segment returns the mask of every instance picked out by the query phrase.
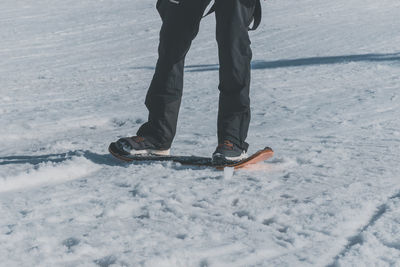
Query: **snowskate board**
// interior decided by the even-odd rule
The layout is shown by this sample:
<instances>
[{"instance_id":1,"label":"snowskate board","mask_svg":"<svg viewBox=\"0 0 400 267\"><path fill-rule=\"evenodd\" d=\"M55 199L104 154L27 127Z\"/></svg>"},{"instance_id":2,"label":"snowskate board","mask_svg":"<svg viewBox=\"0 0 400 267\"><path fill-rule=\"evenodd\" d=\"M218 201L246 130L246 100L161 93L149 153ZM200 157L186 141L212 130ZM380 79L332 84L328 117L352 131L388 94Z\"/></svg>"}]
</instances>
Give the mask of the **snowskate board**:
<instances>
[{"instance_id":1,"label":"snowskate board","mask_svg":"<svg viewBox=\"0 0 400 267\"><path fill-rule=\"evenodd\" d=\"M144 155L124 155L119 153L115 143L111 143L109 147L109 152L115 157L125 162L142 161L170 161L179 163L185 165L211 167L222 170L226 167L232 167L235 169L239 169L247 167L250 165L258 163L267 160L272 157L274 152L271 148L267 147L263 149L256 152L245 159L237 162L228 162L224 164L213 164L212 159L208 157L188 156L161 156L148 154Z\"/></svg>"}]
</instances>

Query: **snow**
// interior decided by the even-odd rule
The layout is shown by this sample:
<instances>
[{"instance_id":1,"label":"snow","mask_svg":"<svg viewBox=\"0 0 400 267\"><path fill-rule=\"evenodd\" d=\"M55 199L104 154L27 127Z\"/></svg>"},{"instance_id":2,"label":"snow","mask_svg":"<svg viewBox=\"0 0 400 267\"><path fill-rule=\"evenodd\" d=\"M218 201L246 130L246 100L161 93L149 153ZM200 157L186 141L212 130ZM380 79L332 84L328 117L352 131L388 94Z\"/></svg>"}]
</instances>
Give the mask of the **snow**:
<instances>
[{"instance_id":1,"label":"snow","mask_svg":"<svg viewBox=\"0 0 400 267\"><path fill-rule=\"evenodd\" d=\"M63 0L16 1L4 0L0 4L0 146L0 263L5 266L400 266L400 153L400 79L399 22L400 2L395 0L279 1L263 1L263 20L259 30L252 32L253 64L251 93L252 119L248 140L251 152L270 145L275 151L275 157L251 170L223 172L205 168L194 168L171 163L142 163L124 164L112 158L107 151L108 143L122 136L133 135L148 116L143 101L157 58L158 33L161 22L154 8L156 1L124 0ZM184 95L173 153L209 156L216 146L216 121L218 73L217 49L214 35L215 19L210 15L202 23L200 32L187 56Z\"/></svg>"},{"instance_id":2,"label":"snow","mask_svg":"<svg viewBox=\"0 0 400 267\"><path fill-rule=\"evenodd\" d=\"M91 173L101 169L101 167L96 165L85 158L80 157L72 160L69 160L59 164L50 162L37 164L35 169L29 168L24 172L19 173L18 175L5 177L0 177L0 192L12 191L22 189L33 186L38 186L44 184L58 182L62 182L87 176ZM2 161L1 164L13 164L12 160L7 161ZM50 157L46 158L50 160Z\"/></svg>"}]
</instances>

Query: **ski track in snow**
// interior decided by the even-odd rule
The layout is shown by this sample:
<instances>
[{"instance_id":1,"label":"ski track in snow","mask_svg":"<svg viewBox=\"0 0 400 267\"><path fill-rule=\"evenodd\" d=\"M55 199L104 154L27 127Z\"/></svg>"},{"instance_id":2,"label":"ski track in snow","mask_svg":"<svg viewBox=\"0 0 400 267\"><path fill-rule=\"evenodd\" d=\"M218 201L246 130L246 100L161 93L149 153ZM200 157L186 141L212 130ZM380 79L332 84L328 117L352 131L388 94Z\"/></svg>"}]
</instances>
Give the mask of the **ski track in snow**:
<instances>
[{"instance_id":1,"label":"ski track in snow","mask_svg":"<svg viewBox=\"0 0 400 267\"><path fill-rule=\"evenodd\" d=\"M263 2L263 22L258 31L251 33L253 46L252 81L252 120L248 139L251 152L268 145L276 151L274 158L250 171L236 171L233 176L209 169L188 167L172 163L143 163L123 164L107 154L107 144L121 136L132 135L148 116L143 101L156 63L158 33L161 22L154 8L156 2L119 0L103 1L6 1L0 2L0 84L0 215L0 263L9 266L400 266L400 181L399 177L400 121L400 79L399 22L400 3L395 0L316 1L312 0ZM214 18L210 15L202 23L200 31L186 60L185 86L177 134L172 150L177 154L211 155L216 144L216 121L218 74L217 50L214 38Z\"/></svg>"},{"instance_id":2,"label":"ski track in snow","mask_svg":"<svg viewBox=\"0 0 400 267\"><path fill-rule=\"evenodd\" d=\"M327 266L341 266L340 261L347 257L353 261L352 264L357 264L357 260L352 257L354 252L353 250L363 250L367 247L367 250L380 246L375 243L369 246L364 246L366 242L366 235L371 235L370 229L378 228L374 226L381 220L393 227L396 232L390 232L390 227L388 235L398 234L400 227L398 220L398 215L392 216L393 208L398 204L400 197L400 192L399 192L389 198L387 202L379 206L374 215L370 219L367 224L363 226L357 234L349 238L346 247L334 258L334 262ZM384 248L389 251L385 253L387 255L381 255L381 259L377 259L368 255L363 255L363 257L368 257L369 264L373 265L377 265L381 264L379 260L391 265L396 265L397 261L396 258L400 253L400 240L388 242L382 241L381 242ZM385 234L387 227L383 229L374 229L372 235L378 235Z\"/></svg>"}]
</instances>

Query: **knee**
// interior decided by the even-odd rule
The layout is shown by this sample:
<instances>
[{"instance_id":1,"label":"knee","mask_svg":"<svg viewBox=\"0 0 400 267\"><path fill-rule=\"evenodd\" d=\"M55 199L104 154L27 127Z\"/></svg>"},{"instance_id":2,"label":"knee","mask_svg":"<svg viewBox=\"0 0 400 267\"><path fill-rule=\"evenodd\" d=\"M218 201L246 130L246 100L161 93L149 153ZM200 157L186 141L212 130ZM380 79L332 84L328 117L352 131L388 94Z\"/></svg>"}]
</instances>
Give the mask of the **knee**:
<instances>
[{"instance_id":1,"label":"knee","mask_svg":"<svg viewBox=\"0 0 400 267\"><path fill-rule=\"evenodd\" d=\"M251 58L252 54L251 47L251 42L248 33L247 29L231 28L225 29L227 28L217 26L216 36L216 40L219 48L220 53L234 57L246 57Z\"/></svg>"}]
</instances>

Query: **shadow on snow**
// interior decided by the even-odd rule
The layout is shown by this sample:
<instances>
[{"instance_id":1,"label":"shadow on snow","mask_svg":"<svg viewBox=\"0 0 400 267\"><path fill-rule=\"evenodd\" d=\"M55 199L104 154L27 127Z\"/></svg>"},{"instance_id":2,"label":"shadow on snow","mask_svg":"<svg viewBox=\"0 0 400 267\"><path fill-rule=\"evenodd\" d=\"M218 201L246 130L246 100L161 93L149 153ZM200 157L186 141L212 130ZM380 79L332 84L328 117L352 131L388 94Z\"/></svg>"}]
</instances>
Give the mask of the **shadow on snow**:
<instances>
[{"instance_id":1,"label":"shadow on snow","mask_svg":"<svg viewBox=\"0 0 400 267\"><path fill-rule=\"evenodd\" d=\"M0 165L21 164L31 164L35 165L46 162L59 163L73 158L74 157L78 157L82 156L87 159L96 164L111 166L124 166L125 164L119 161L108 154L100 154L94 153L90 151L77 150L75 151L71 151L64 153L53 154L49 154L33 156L24 155L18 156L12 156L0 157Z\"/></svg>"},{"instance_id":2,"label":"shadow on snow","mask_svg":"<svg viewBox=\"0 0 400 267\"><path fill-rule=\"evenodd\" d=\"M374 53L369 54L349 55L335 56L317 57L313 57L293 59L284 59L273 61L256 60L251 63L251 67L253 70L262 69L270 69L283 68L305 66L322 65L339 64L353 62L383 62L400 61L400 53L388 53L384 54ZM185 66L187 72L197 72L214 71L219 70L219 64L206 64L202 65L191 65ZM143 67L133 67L130 69L144 69L153 70L156 68L152 67L145 66Z\"/></svg>"}]
</instances>

